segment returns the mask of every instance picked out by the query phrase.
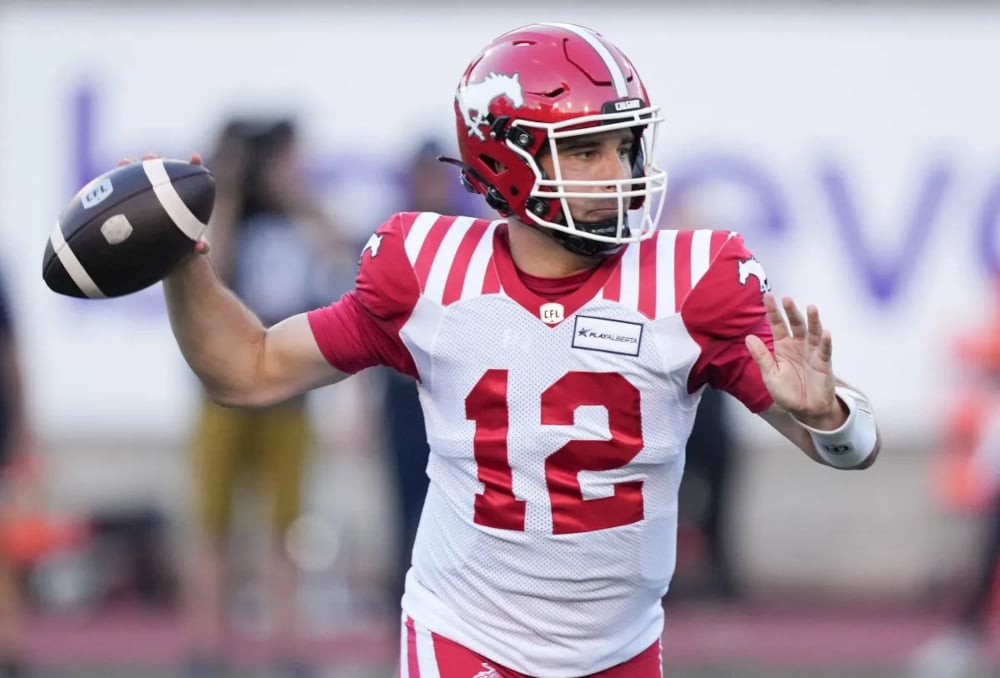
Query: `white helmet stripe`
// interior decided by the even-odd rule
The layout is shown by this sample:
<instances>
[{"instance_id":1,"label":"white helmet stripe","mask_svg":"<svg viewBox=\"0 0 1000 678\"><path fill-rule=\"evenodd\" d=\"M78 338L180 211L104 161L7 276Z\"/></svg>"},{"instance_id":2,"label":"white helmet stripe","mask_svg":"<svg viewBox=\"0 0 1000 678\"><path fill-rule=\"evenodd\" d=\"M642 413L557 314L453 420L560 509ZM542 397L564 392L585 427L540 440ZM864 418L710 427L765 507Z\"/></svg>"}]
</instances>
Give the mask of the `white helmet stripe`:
<instances>
[{"instance_id":1,"label":"white helmet stripe","mask_svg":"<svg viewBox=\"0 0 1000 678\"><path fill-rule=\"evenodd\" d=\"M587 42L600 56L608 69L618 97L624 97L628 96L627 82L624 74L606 46L598 39L594 33L582 27L565 23L549 23L544 25L560 28L574 33Z\"/></svg>"}]
</instances>

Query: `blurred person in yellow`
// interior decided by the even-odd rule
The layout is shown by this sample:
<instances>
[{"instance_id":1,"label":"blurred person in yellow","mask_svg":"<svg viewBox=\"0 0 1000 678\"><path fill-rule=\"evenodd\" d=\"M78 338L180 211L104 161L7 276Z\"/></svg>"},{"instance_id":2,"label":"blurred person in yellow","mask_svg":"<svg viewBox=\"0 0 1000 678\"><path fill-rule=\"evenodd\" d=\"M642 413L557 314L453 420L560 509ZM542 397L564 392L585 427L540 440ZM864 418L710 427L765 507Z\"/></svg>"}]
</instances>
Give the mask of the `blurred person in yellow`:
<instances>
[{"instance_id":1,"label":"blurred person in yellow","mask_svg":"<svg viewBox=\"0 0 1000 678\"><path fill-rule=\"evenodd\" d=\"M224 408L205 398L193 446L193 478L198 533L196 555L188 580L188 606L192 647L185 673L192 678L215 676L224 668L223 642L228 596L233 570L230 521L233 508L245 508L240 491L252 487L266 504L274 533L266 577L278 675L293 677L313 675L302 655L296 609L297 571L285 551L285 533L300 512L303 475L313 436L304 395L296 395L263 408ZM289 120L233 120L223 129L209 165L217 181L217 198L211 222L212 264L220 277L266 326L316 306L315 290L322 289L338 244L334 228L305 179L295 124Z\"/></svg>"},{"instance_id":2,"label":"blurred person in yellow","mask_svg":"<svg viewBox=\"0 0 1000 678\"><path fill-rule=\"evenodd\" d=\"M731 417L728 410L727 395L721 390L707 387L702 395L686 447L685 471L679 494L679 541L689 548L680 551L677 572L671 586L671 594L674 599L687 597L731 601L739 596L738 574L729 536L730 519L732 515L733 481L735 454ZM688 196L675 204L665 220L665 228L689 231L707 228L708 220L695 197Z\"/></svg>"},{"instance_id":3,"label":"blurred person in yellow","mask_svg":"<svg viewBox=\"0 0 1000 678\"><path fill-rule=\"evenodd\" d=\"M959 605L951 623L917 650L913 658L912 678L957 678L976 675L990 630L991 623L1000 607L1000 279L995 290L996 304L989 326L977 332L961 337L956 346L957 360L967 378L966 389L946 422L946 442L942 456L933 467L935 487L947 506L976 515L984 522L971 574L959 592Z\"/></svg>"}]
</instances>

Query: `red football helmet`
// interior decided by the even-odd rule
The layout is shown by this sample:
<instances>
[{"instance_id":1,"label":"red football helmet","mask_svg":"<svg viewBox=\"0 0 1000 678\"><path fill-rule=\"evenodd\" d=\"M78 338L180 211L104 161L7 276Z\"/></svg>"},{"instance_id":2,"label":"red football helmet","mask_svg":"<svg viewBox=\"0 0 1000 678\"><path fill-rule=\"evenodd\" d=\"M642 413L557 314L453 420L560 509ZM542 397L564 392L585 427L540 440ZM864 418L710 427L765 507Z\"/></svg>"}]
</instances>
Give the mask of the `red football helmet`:
<instances>
[{"instance_id":1,"label":"red football helmet","mask_svg":"<svg viewBox=\"0 0 1000 678\"><path fill-rule=\"evenodd\" d=\"M590 29L570 24L556 23L525 26L498 37L473 59L460 81L454 103L463 180L467 187L484 195L489 204L505 216L514 215L526 223L552 229L563 243L585 253L595 253L652 236L662 208L667 174L652 163L656 127L662 120L657 106L651 106L645 89L632 63L614 44ZM566 180L562 177L557 150L559 139L619 129L633 130L632 177L614 181ZM618 218L591 224L573 219L566 198L617 199ZM554 163L554 176L545 176L536 159L547 150ZM637 228L629 228L628 211L645 207ZM616 192L593 193L593 187L616 185Z\"/></svg>"}]
</instances>

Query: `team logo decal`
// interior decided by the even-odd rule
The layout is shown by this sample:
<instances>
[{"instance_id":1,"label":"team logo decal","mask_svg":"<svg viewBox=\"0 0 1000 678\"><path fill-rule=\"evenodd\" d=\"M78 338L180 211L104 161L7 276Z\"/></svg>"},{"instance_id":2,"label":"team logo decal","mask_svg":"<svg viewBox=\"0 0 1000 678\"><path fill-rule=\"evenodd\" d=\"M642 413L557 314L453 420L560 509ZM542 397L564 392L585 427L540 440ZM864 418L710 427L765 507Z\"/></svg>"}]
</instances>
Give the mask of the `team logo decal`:
<instances>
[{"instance_id":1,"label":"team logo decal","mask_svg":"<svg viewBox=\"0 0 1000 678\"><path fill-rule=\"evenodd\" d=\"M368 251L371 258L375 258L377 255L380 248L383 235L375 233L371 236L362 250L360 255L363 259L364 252Z\"/></svg>"},{"instance_id":2,"label":"team logo decal","mask_svg":"<svg viewBox=\"0 0 1000 678\"><path fill-rule=\"evenodd\" d=\"M752 256L745 260L738 261L739 284L746 285L750 276L756 277L759 283L761 294L770 291L770 286L763 268L759 261Z\"/></svg>"},{"instance_id":3,"label":"team logo decal","mask_svg":"<svg viewBox=\"0 0 1000 678\"><path fill-rule=\"evenodd\" d=\"M485 669L475 674L470 678L501 678L500 675L496 669L490 665L484 662L480 665Z\"/></svg>"},{"instance_id":4,"label":"team logo decal","mask_svg":"<svg viewBox=\"0 0 1000 678\"><path fill-rule=\"evenodd\" d=\"M459 89L456 98L457 102L469 131L469 136L475 135L481 140L485 140L485 135L481 127L486 124L491 102L502 96L507 97L515 107L520 107L524 104L522 89L519 80L519 74L508 75L495 73L490 73L481 82L471 83Z\"/></svg>"}]
</instances>

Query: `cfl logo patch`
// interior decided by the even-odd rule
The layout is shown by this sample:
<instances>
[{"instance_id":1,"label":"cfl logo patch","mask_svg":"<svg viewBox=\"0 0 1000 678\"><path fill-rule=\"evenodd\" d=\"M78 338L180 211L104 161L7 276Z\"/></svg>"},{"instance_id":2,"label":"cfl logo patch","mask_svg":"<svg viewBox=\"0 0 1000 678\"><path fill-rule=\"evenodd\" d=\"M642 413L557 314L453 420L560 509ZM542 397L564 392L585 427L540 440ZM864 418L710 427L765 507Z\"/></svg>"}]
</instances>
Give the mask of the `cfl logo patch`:
<instances>
[{"instance_id":1,"label":"cfl logo patch","mask_svg":"<svg viewBox=\"0 0 1000 678\"><path fill-rule=\"evenodd\" d=\"M82 197L81 203L85 209L89 209L101 203L112 194L113 190L112 182L109 178L105 178L95 185L88 187Z\"/></svg>"},{"instance_id":2,"label":"cfl logo patch","mask_svg":"<svg viewBox=\"0 0 1000 678\"><path fill-rule=\"evenodd\" d=\"M550 302L540 306L539 311L539 317L544 322L551 325L558 324L564 320L564 308L562 304Z\"/></svg>"}]
</instances>

